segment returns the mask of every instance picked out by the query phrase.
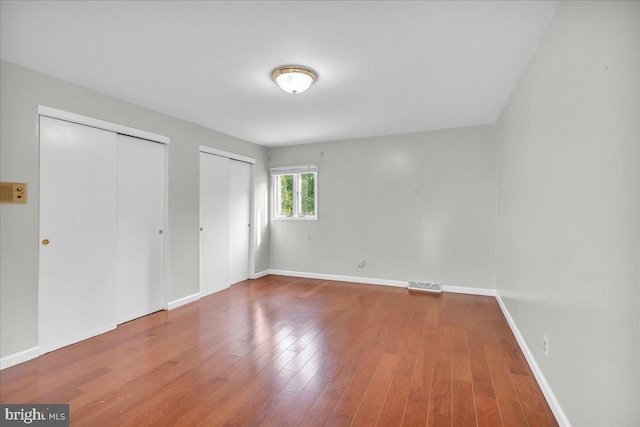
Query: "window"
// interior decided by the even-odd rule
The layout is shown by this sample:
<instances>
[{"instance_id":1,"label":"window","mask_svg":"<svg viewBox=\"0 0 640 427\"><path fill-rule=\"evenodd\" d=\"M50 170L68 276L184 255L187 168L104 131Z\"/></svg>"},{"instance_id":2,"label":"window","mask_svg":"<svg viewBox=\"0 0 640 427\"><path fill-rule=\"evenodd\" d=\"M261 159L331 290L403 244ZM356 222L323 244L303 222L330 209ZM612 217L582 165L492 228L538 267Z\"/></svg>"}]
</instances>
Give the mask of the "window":
<instances>
[{"instance_id":1,"label":"window","mask_svg":"<svg viewBox=\"0 0 640 427\"><path fill-rule=\"evenodd\" d=\"M317 220L318 201L317 198L317 178L318 176L317 165L305 165L303 166L276 168L271 169L274 219L288 219Z\"/></svg>"}]
</instances>

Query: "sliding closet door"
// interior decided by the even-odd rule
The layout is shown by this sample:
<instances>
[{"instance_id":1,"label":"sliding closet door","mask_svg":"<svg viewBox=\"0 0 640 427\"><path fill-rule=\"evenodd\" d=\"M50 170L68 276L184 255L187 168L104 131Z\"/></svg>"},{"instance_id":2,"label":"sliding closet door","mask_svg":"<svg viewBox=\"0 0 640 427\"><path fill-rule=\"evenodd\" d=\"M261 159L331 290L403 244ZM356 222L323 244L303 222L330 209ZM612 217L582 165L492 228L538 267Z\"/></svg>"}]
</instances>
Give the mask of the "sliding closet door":
<instances>
[{"instance_id":1,"label":"sliding closet door","mask_svg":"<svg viewBox=\"0 0 640 427\"><path fill-rule=\"evenodd\" d=\"M229 200L230 176L230 162L228 158L200 152L200 292L202 297L229 287L230 283L229 268L229 223L230 219Z\"/></svg>"},{"instance_id":2,"label":"sliding closet door","mask_svg":"<svg viewBox=\"0 0 640 427\"><path fill-rule=\"evenodd\" d=\"M164 196L165 148L163 144L118 134L118 178L117 182L118 206L118 287L117 298L118 323L122 323L162 309L164 304L163 285Z\"/></svg>"},{"instance_id":3,"label":"sliding closet door","mask_svg":"<svg viewBox=\"0 0 640 427\"><path fill-rule=\"evenodd\" d=\"M40 118L40 240L39 263L39 343L42 354L112 329L116 327L115 294L117 280L116 147L116 133L45 117Z\"/></svg>"},{"instance_id":4,"label":"sliding closet door","mask_svg":"<svg viewBox=\"0 0 640 427\"><path fill-rule=\"evenodd\" d=\"M230 223L229 227L230 231L229 249L230 257L230 283L233 284L248 279L249 275L249 256L251 212L251 174L252 168L251 164L230 159Z\"/></svg>"}]
</instances>

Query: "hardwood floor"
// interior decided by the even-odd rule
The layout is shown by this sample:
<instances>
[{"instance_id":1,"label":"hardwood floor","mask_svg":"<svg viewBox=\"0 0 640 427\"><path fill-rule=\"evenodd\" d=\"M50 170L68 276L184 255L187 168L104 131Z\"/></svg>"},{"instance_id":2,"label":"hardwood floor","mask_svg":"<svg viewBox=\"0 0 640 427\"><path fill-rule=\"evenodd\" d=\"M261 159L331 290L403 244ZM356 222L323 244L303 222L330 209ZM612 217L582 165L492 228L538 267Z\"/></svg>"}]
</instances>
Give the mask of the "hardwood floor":
<instances>
[{"instance_id":1,"label":"hardwood floor","mask_svg":"<svg viewBox=\"0 0 640 427\"><path fill-rule=\"evenodd\" d=\"M70 403L71 426L253 425L276 426L553 426L557 424L494 298L447 293L439 294L417 293L398 288L276 276L268 276L261 279L239 283L226 290L169 312L163 311L124 324L112 331L0 372L0 403Z\"/></svg>"}]
</instances>

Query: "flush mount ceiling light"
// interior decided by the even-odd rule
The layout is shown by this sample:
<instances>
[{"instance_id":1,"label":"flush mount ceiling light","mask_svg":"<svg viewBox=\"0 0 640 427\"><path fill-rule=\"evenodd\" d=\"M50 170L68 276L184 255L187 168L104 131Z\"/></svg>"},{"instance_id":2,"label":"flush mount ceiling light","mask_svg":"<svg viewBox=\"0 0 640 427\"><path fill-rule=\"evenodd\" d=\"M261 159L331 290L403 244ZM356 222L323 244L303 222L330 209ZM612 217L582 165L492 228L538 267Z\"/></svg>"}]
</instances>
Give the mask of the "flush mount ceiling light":
<instances>
[{"instance_id":1,"label":"flush mount ceiling light","mask_svg":"<svg viewBox=\"0 0 640 427\"><path fill-rule=\"evenodd\" d=\"M317 79L316 73L309 69L301 66L288 65L277 68L272 72L272 78L277 85L286 92L294 94L301 93L307 90Z\"/></svg>"}]
</instances>

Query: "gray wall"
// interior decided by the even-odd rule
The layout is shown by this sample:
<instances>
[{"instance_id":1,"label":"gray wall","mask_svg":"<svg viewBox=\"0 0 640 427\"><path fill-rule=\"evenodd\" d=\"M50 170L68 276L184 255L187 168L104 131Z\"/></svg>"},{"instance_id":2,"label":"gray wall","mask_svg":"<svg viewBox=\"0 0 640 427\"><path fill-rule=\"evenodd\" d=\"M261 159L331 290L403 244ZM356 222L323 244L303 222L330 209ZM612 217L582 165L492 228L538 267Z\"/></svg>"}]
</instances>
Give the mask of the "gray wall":
<instances>
[{"instance_id":1,"label":"gray wall","mask_svg":"<svg viewBox=\"0 0 640 427\"><path fill-rule=\"evenodd\" d=\"M271 167L317 163L319 167L319 221L271 221L271 268L302 272L344 275L378 279L403 280L418 279L440 281L452 285L488 288L495 288L494 247L496 205L495 125L489 125L447 130L275 148L270 150ZM365 260L365 268L356 268L356 261L359 257Z\"/></svg>"},{"instance_id":2,"label":"gray wall","mask_svg":"<svg viewBox=\"0 0 640 427\"><path fill-rule=\"evenodd\" d=\"M264 196L268 187L268 169L266 163L266 148L90 90L45 75L2 60L0 71L1 102L0 107L0 181L27 182L29 186L28 205L0 205L0 271L0 356L6 356L38 345L37 305L38 301L38 213L39 137L37 108L39 104L171 137L169 162L169 301L198 292L199 210L199 145L205 145L255 158L255 201L256 209L266 210ZM261 244L256 255L255 270L260 271L269 268L268 228L263 224L261 232Z\"/></svg>"},{"instance_id":3,"label":"gray wall","mask_svg":"<svg viewBox=\"0 0 640 427\"><path fill-rule=\"evenodd\" d=\"M636 426L640 424L639 365L639 200L639 47L640 37L639 2L579 2L561 3L498 123L498 201L497 276L498 290L571 423L576 426ZM549 336L549 359L542 354L542 334Z\"/></svg>"}]
</instances>

